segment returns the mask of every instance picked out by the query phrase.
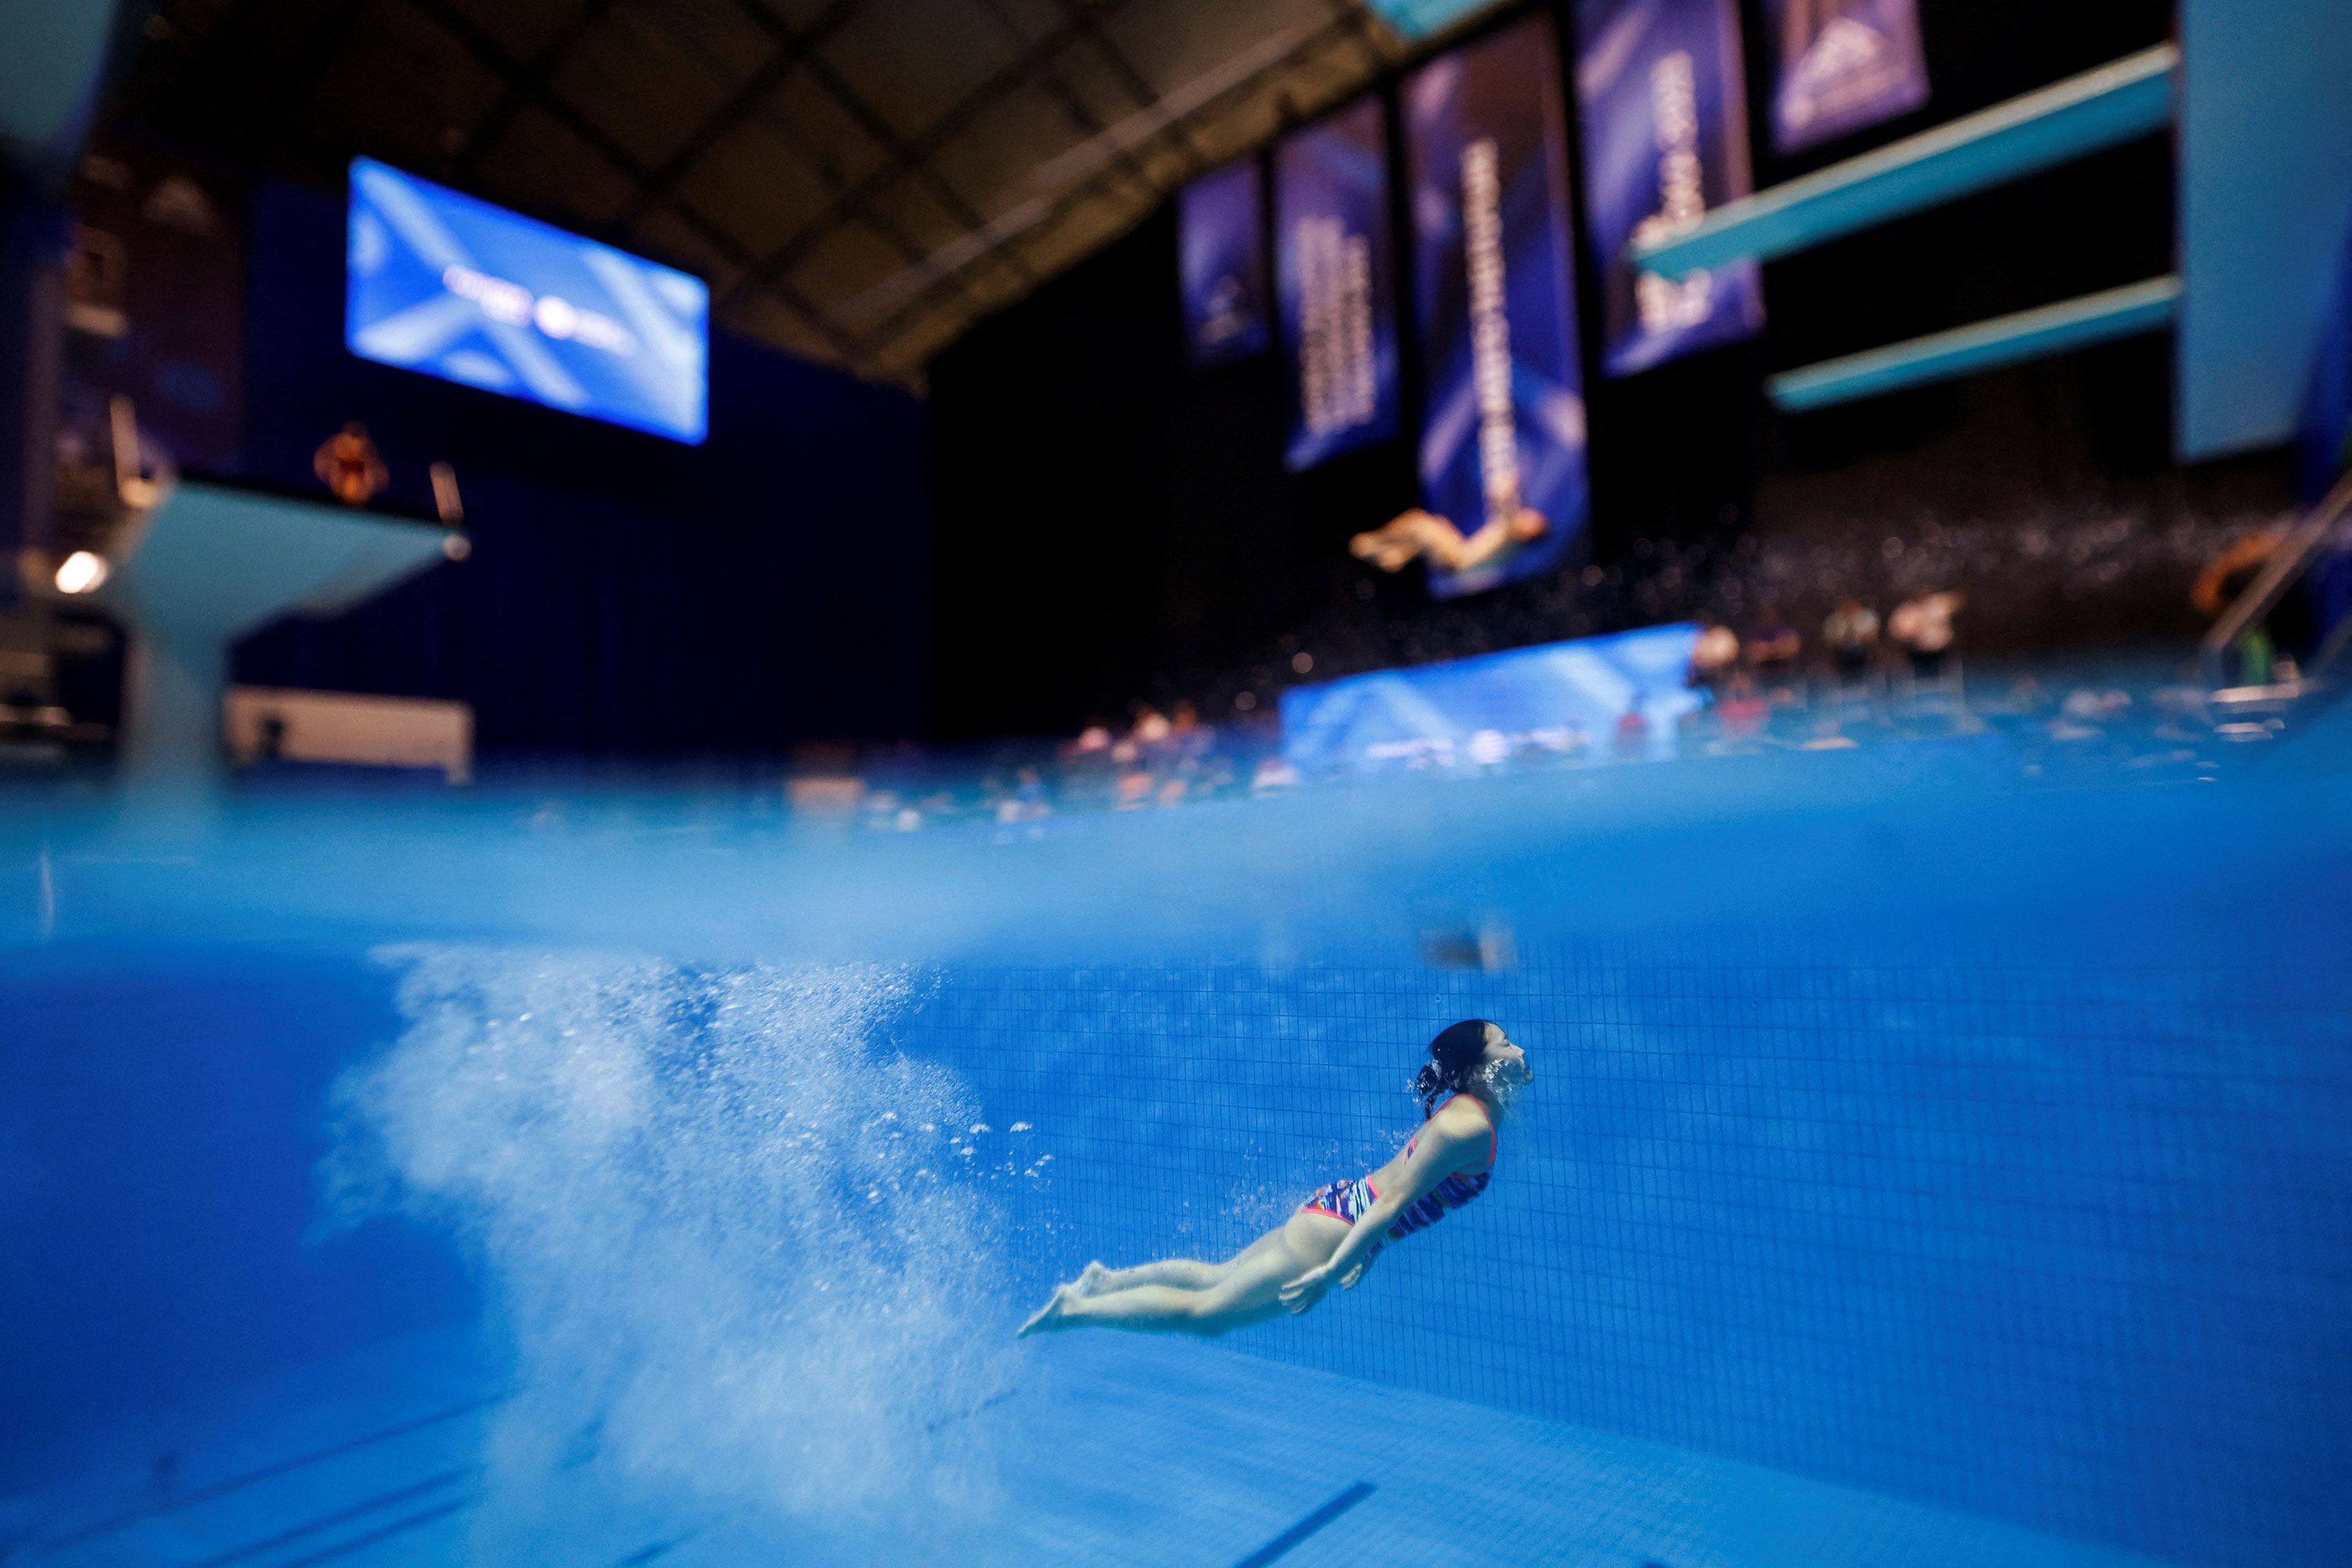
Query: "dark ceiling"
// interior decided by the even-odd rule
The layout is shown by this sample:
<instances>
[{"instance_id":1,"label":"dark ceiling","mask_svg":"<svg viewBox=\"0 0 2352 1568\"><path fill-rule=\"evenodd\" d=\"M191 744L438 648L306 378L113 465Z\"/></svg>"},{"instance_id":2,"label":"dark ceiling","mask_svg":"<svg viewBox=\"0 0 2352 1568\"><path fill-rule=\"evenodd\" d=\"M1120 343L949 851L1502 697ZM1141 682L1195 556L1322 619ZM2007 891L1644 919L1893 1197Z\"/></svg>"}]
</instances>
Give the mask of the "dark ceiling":
<instances>
[{"instance_id":1,"label":"dark ceiling","mask_svg":"<svg viewBox=\"0 0 2352 1568\"><path fill-rule=\"evenodd\" d=\"M1402 57L1405 47L1355 0L160 0L117 80L115 120L274 173L330 182L362 153L697 272L710 281L717 323L864 375L919 384L924 362L976 315L1004 304L1137 223L1188 176L1353 93Z\"/></svg>"}]
</instances>

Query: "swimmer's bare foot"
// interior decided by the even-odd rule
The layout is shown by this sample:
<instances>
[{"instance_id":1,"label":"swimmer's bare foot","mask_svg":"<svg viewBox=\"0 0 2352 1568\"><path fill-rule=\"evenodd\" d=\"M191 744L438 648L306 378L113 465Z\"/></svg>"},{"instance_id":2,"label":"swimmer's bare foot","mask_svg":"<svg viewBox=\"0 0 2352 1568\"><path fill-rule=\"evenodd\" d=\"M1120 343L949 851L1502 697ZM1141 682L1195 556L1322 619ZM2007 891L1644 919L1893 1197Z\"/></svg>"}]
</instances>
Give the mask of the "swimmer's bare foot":
<instances>
[{"instance_id":1,"label":"swimmer's bare foot","mask_svg":"<svg viewBox=\"0 0 2352 1568\"><path fill-rule=\"evenodd\" d=\"M1050 1300L1021 1326L1015 1338L1026 1338L1034 1334L1062 1327L1066 1304L1074 1289L1067 1285L1056 1288Z\"/></svg>"},{"instance_id":2,"label":"swimmer's bare foot","mask_svg":"<svg viewBox=\"0 0 2352 1568\"><path fill-rule=\"evenodd\" d=\"M1076 1292L1083 1296L1091 1297L1102 1292L1105 1282L1113 1272L1098 1260L1087 1263L1076 1284Z\"/></svg>"}]
</instances>

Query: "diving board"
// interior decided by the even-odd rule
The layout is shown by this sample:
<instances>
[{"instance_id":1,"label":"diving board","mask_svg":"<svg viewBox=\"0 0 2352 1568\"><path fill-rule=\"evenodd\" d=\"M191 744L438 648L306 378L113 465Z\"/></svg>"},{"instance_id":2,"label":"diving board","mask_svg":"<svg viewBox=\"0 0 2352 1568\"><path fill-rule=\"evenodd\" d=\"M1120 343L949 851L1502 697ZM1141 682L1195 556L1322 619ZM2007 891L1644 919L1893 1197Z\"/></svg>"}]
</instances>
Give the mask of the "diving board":
<instances>
[{"instance_id":1,"label":"diving board","mask_svg":"<svg viewBox=\"0 0 2352 1568\"><path fill-rule=\"evenodd\" d=\"M2170 122L2180 50L2166 43L1719 207L1685 232L1633 247L1633 258L1645 268L1675 277L1745 259L1780 257L2160 131Z\"/></svg>"},{"instance_id":2,"label":"diving board","mask_svg":"<svg viewBox=\"0 0 2352 1568\"><path fill-rule=\"evenodd\" d=\"M2055 354L2169 326L2178 313L2183 288L2178 276L2167 276L1955 329L1774 375L1767 384L1774 404L1786 412L1801 412Z\"/></svg>"}]
</instances>

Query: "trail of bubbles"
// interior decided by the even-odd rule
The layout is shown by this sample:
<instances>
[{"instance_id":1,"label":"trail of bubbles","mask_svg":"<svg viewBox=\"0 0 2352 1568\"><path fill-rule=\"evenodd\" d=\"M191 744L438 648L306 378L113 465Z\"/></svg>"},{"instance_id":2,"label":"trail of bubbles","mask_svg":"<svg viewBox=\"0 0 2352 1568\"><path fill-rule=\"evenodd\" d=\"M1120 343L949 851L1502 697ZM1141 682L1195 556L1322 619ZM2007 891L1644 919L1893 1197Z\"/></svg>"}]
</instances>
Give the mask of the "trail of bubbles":
<instances>
[{"instance_id":1,"label":"trail of bubbles","mask_svg":"<svg viewBox=\"0 0 2352 1568\"><path fill-rule=\"evenodd\" d=\"M876 1043L915 989L908 973L864 968L696 970L651 960L435 946L388 950L379 956L404 970L398 998L409 1026L388 1053L351 1071L337 1089L338 1136L325 1172L331 1208L346 1219L397 1208L454 1229L481 1261L512 1342L520 1389L489 1443L492 1500L482 1528L519 1545L555 1472L590 1465L648 1495L804 1529L866 1530L877 1518L969 1510L991 1494L987 1458L959 1416L1003 1392L1013 1376L1003 1338L1002 1222L993 1205L919 1127L965 1128L980 1115L957 1077Z\"/></svg>"}]
</instances>

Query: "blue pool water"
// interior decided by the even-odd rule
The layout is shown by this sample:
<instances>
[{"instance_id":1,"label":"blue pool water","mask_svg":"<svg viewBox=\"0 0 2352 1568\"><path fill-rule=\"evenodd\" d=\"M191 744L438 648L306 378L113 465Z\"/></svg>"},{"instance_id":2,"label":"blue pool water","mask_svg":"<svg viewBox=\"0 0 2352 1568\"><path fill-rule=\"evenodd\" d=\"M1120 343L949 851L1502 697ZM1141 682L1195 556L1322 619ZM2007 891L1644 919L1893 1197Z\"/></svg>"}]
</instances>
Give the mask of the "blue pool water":
<instances>
[{"instance_id":1,"label":"blue pool water","mask_svg":"<svg viewBox=\"0 0 2352 1568\"><path fill-rule=\"evenodd\" d=\"M215 813L132 820L65 793L16 798L0 830L0 1208L12 1258L0 1289L0 1561L47 1563L2340 1563L2352 1555L2352 985L2351 747L2340 725L2179 766L2032 778L1979 742L1751 756L1484 779L1380 780L1287 798L887 837L813 829L747 787L246 797ZM1014 1343L1011 1327L1084 1261L1230 1252L1326 1182L1383 1159L1418 1117L1403 1086L1434 1027L1468 1014L1503 1019L1539 1070L1486 1195L1307 1315L1211 1342L1071 1334Z\"/></svg>"}]
</instances>

